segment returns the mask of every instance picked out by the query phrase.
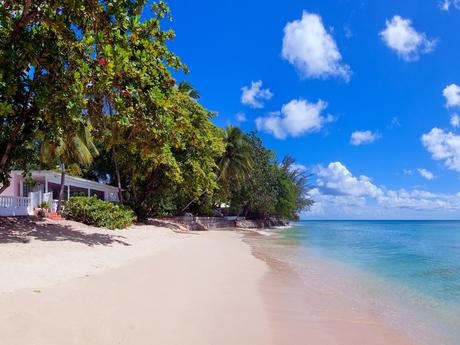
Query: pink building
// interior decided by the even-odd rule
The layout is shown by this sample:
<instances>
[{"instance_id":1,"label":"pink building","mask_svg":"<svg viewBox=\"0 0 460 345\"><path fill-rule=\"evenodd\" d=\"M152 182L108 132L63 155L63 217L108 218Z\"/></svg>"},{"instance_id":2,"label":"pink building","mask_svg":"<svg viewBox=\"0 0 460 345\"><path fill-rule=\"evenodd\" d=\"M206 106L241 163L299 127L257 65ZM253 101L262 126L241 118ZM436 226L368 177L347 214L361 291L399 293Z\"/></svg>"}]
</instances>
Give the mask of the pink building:
<instances>
[{"instance_id":1,"label":"pink building","mask_svg":"<svg viewBox=\"0 0 460 345\"><path fill-rule=\"evenodd\" d=\"M60 173L53 171L32 171L28 177L24 177L22 171L11 171L10 186L3 191L0 195L0 216L8 216L33 214L33 208L38 206L41 202L46 201L55 206L59 194L61 177ZM119 202L117 188L109 185L72 176L66 175L64 186L64 201L73 196L92 196L94 195L103 200Z\"/></svg>"}]
</instances>

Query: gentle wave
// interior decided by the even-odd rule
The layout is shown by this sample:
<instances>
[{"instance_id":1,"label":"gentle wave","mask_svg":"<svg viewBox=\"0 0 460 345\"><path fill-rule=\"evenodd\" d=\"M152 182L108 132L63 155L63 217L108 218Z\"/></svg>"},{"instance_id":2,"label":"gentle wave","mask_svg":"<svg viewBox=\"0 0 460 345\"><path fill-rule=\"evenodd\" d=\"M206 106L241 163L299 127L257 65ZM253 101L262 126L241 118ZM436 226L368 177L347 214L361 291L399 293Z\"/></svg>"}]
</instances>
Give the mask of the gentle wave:
<instances>
[{"instance_id":1,"label":"gentle wave","mask_svg":"<svg viewBox=\"0 0 460 345\"><path fill-rule=\"evenodd\" d=\"M335 289L334 294L345 290L348 298L353 298L358 303L371 309L388 323L401 329L421 343L428 345L460 345L460 222L423 222L411 221L403 222L389 221L361 222L317 221L295 223L290 229L269 231L269 235L257 240L257 245L288 264L300 274L308 284L321 284L320 289ZM324 271L331 272L327 282L321 281L324 276Z\"/></svg>"}]
</instances>

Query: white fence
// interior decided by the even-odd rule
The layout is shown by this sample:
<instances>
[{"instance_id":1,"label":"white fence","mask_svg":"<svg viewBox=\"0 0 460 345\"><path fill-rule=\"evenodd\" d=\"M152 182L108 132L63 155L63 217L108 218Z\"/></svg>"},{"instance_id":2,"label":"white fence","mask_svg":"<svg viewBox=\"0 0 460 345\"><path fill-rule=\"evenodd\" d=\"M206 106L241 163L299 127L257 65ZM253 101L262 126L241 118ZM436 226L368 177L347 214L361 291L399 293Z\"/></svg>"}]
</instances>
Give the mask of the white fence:
<instances>
[{"instance_id":1,"label":"white fence","mask_svg":"<svg viewBox=\"0 0 460 345\"><path fill-rule=\"evenodd\" d=\"M31 201L31 197L24 197L4 196L0 196L0 216L13 216L28 215L32 214Z\"/></svg>"},{"instance_id":2,"label":"white fence","mask_svg":"<svg viewBox=\"0 0 460 345\"><path fill-rule=\"evenodd\" d=\"M39 207L40 203L47 202L53 210L55 207L55 203L52 197L52 193L30 192L28 197L2 196L0 196L0 216L16 216L33 215L33 209Z\"/></svg>"}]
</instances>

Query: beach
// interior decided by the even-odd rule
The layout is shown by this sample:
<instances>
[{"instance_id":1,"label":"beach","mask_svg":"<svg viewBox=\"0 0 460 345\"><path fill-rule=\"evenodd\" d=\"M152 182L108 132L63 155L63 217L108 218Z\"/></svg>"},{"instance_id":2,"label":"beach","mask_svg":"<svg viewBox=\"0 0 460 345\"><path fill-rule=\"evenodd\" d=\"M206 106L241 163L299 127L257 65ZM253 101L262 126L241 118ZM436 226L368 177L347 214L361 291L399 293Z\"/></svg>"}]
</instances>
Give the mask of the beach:
<instances>
[{"instance_id":1,"label":"beach","mask_svg":"<svg viewBox=\"0 0 460 345\"><path fill-rule=\"evenodd\" d=\"M278 264L258 255L243 239L244 233L231 231L215 231L180 234L164 228L143 225L120 231L97 229L73 222L57 222L47 221L36 226L31 223L25 228L14 227L14 231L8 231L8 225L2 224L0 251L0 329L3 344L97 344L260 344L291 344L354 345L358 343L375 344L415 344L397 330L391 327L353 302L304 283ZM327 286L328 275L326 271L321 278Z\"/></svg>"}]
</instances>

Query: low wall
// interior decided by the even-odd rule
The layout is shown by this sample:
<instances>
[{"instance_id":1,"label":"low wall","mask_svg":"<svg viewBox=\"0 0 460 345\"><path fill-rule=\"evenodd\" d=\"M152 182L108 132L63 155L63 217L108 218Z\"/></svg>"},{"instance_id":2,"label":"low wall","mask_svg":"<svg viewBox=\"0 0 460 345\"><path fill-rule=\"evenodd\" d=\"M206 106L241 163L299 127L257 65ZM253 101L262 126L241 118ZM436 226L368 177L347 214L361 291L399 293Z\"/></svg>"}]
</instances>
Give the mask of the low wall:
<instances>
[{"instance_id":1,"label":"low wall","mask_svg":"<svg viewBox=\"0 0 460 345\"><path fill-rule=\"evenodd\" d=\"M281 220L237 220L235 226L238 228L248 228L250 229L255 228L257 229L270 228L289 225L289 222Z\"/></svg>"},{"instance_id":2,"label":"low wall","mask_svg":"<svg viewBox=\"0 0 460 345\"><path fill-rule=\"evenodd\" d=\"M149 218L148 223L153 225L166 226L171 228L184 229L191 231L195 231L215 229L234 228L267 228L279 226L285 226L289 224L288 222L277 220L231 220L221 217L187 217L182 217Z\"/></svg>"}]
</instances>

